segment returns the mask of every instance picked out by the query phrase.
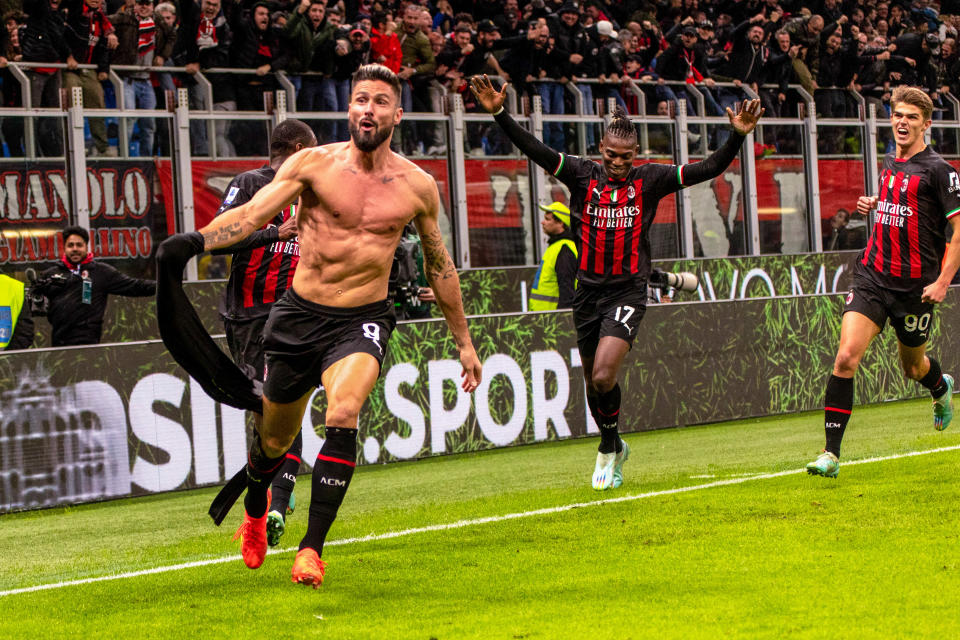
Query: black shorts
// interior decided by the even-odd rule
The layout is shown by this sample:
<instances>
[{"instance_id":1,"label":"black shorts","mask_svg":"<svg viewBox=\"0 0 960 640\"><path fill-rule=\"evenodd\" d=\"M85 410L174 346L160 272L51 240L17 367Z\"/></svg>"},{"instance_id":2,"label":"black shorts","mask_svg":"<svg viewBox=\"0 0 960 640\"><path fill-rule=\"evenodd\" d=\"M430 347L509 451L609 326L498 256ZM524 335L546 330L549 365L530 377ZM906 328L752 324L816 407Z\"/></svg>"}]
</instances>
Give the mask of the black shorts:
<instances>
[{"instance_id":1,"label":"black shorts","mask_svg":"<svg viewBox=\"0 0 960 640\"><path fill-rule=\"evenodd\" d=\"M574 322L576 327L578 348L582 357L594 357L601 336L613 336L623 339L631 345L646 309L647 297L647 287L645 283L638 284L632 283L612 285L592 285L580 282L576 291L573 303Z\"/></svg>"},{"instance_id":2,"label":"black shorts","mask_svg":"<svg viewBox=\"0 0 960 640\"><path fill-rule=\"evenodd\" d=\"M934 304L921 302L921 293L892 291L855 272L852 285L845 302L844 313L852 311L862 314L874 322L882 331L888 318L896 333L898 340L907 347L919 347L927 342L933 318Z\"/></svg>"},{"instance_id":3,"label":"black shorts","mask_svg":"<svg viewBox=\"0 0 960 640\"><path fill-rule=\"evenodd\" d=\"M268 317L265 315L257 318L242 320L223 319L228 346L234 361L247 376L258 381L263 382L264 363L263 330Z\"/></svg>"},{"instance_id":4,"label":"black shorts","mask_svg":"<svg viewBox=\"0 0 960 640\"><path fill-rule=\"evenodd\" d=\"M346 308L324 306L303 299L290 288L273 306L264 329L265 374L264 395L273 402L286 403L295 401L320 384L322 375L328 367L347 356L357 353L369 353L382 365L390 335L396 324L393 305L388 299L358 307Z\"/></svg>"}]
</instances>

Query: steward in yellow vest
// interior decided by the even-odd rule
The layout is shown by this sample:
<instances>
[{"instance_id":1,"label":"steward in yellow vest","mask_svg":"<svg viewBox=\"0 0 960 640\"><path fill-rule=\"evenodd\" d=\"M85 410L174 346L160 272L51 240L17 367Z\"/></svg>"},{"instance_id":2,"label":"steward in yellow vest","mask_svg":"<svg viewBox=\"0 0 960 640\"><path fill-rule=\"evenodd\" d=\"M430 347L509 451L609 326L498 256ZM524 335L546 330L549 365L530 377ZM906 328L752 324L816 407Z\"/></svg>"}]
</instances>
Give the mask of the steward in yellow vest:
<instances>
[{"instance_id":1,"label":"steward in yellow vest","mask_svg":"<svg viewBox=\"0 0 960 640\"><path fill-rule=\"evenodd\" d=\"M538 205L545 213L540 225L548 238L548 245L535 277L530 296L529 309L533 311L551 310L571 307L576 287L577 265L578 252L570 228L570 210L558 201L546 206Z\"/></svg>"},{"instance_id":2,"label":"steward in yellow vest","mask_svg":"<svg viewBox=\"0 0 960 640\"><path fill-rule=\"evenodd\" d=\"M25 301L25 288L23 283L0 273L0 350L24 349L31 346L34 336L34 327L29 306L24 311Z\"/></svg>"}]
</instances>

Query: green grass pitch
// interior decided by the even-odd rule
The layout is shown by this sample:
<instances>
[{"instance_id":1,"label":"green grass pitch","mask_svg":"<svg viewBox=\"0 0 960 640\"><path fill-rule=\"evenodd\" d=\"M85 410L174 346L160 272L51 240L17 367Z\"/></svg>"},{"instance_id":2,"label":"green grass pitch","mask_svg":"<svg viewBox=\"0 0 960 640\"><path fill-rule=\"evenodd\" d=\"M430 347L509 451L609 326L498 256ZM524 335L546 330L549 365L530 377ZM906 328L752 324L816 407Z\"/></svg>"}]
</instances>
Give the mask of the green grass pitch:
<instances>
[{"instance_id":1,"label":"green grass pitch","mask_svg":"<svg viewBox=\"0 0 960 640\"><path fill-rule=\"evenodd\" d=\"M814 458L822 445L822 416L816 413L628 435L632 451L623 488L598 494L589 488L597 440L578 440L358 469L323 556L329 564L325 585L317 592L289 582L294 548L305 530L310 475L301 476L297 488L298 510L292 517L280 553L271 554L257 572L245 569L230 538L242 515L238 506L219 530L205 514L213 489L0 517L0 591L129 572L131 577L0 596L0 638L355 638L611 638L960 638L960 554L956 483L960 449L890 459L905 453L960 446L957 425L942 434L933 431L929 400L857 408L847 433L839 479L829 480L792 472ZM657 492L668 493L505 519L499 516ZM459 522L464 526L342 543L348 539ZM229 561L143 575L142 570L222 558Z\"/></svg>"}]
</instances>

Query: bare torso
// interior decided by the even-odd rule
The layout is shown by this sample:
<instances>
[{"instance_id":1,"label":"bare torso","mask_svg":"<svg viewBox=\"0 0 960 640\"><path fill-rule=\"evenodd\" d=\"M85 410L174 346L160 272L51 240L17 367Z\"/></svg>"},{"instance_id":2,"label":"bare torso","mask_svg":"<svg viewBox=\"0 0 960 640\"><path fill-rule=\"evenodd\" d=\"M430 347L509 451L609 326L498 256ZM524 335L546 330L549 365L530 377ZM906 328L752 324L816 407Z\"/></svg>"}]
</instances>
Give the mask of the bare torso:
<instances>
[{"instance_id":1,"label":"bare torso","mask_svg":"<svg viewBox=\"0 0 960 640\"><path fill-rule=\"evenodd\" d=\"M330 144L312 149L300 171L309 187L303 190L297 217L301 256L292 287L303 298L326 306L354 307L385 299L388 292L388 281L394 254L405 225L427 208L430 189L436 190L430 177L412 163L391 152L380 167L363 169L351 152L351 143Z\"/></svg>"}]
</instances>

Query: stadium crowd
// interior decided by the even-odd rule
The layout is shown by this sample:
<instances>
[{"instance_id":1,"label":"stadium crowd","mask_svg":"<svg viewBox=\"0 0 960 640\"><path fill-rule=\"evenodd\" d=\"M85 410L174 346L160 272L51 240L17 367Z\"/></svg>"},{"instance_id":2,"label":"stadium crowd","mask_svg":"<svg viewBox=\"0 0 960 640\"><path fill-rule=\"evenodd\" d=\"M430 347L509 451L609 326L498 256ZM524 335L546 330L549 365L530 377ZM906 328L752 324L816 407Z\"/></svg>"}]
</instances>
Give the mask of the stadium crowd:
<instances>
[{"instance_id":1,"label":"stadium crowd","mask_svg":"<svg viewBox=\"0 0 960 640\"><path fill-rule=\"evenodd\" d=\"M700 90L707 115L722 115L724 108L744 98L742 84L758 92L770 117L795 115L799 96L787 86L799 84L814 95L818 114L827 118L856 115L847 88L856 89L883 114L893 86L906 83L926 87L940 115L952 108L944 93L960 94L960 63L957 50L960 0L922 0L585 0L419 0L202 0L195 2L140 0L2 0L4 30L0 31L0 67L11 61L67 63L68 70L29 68L32 106L58 106L60 87L82 86L86 107L105 107L113 88L106 81L110 64L152 67L153 71L121 71L126 106L150 109L163 103L163 91L179 86L189 88L192 109L204 107L204 88L193 75L202 70L212 85L214 111L262 111L265 94L281 88L273 71L285 71L297 92L297 111L346 111L351 73L365 62L382 62L404 80L403 106L407 112L443 112L447 94L460 93L468 110L478 110L466 80L483 72L509 80L523 96L540 95L546 114L574 113L572 93L563 86L573 82L584 97L585 113L595 113L611 96L633 115L641 105L624 84L628 78L640 82L648 114L671 114L687 83ZM258 155L263 136L253 135L257 123L219 120L214 129L221 155ZM401 130L403 151L435 154L446 151L437 125L407 122ZM134 155L153 155L166 144L151 118L140 118L131 148ZM63 153L56 123L46 120L36 133L40 152L47 156ZM1 129L10 155L23 155L23 120L6 118ZM92 155L114 155L102 120L90 119ZM480 129L468 132L470 149L496 153L505 141ZM9 69L2 69L3 105L22 106L21 86ZM347 139L343 121L317 121L315 127L320 143ZM198 120L190 131L195 155L208 153L207 128ZM571 142L559 123L546 126L545 141L557 150ZM248 73L206 73L208 69L245 69ZM157 72L163 66L182 68L185 72ZM96 64L96 69L77 69L77 64ZM692 114L698 101L686 101Z\"/></svg>"}]
</instances>

